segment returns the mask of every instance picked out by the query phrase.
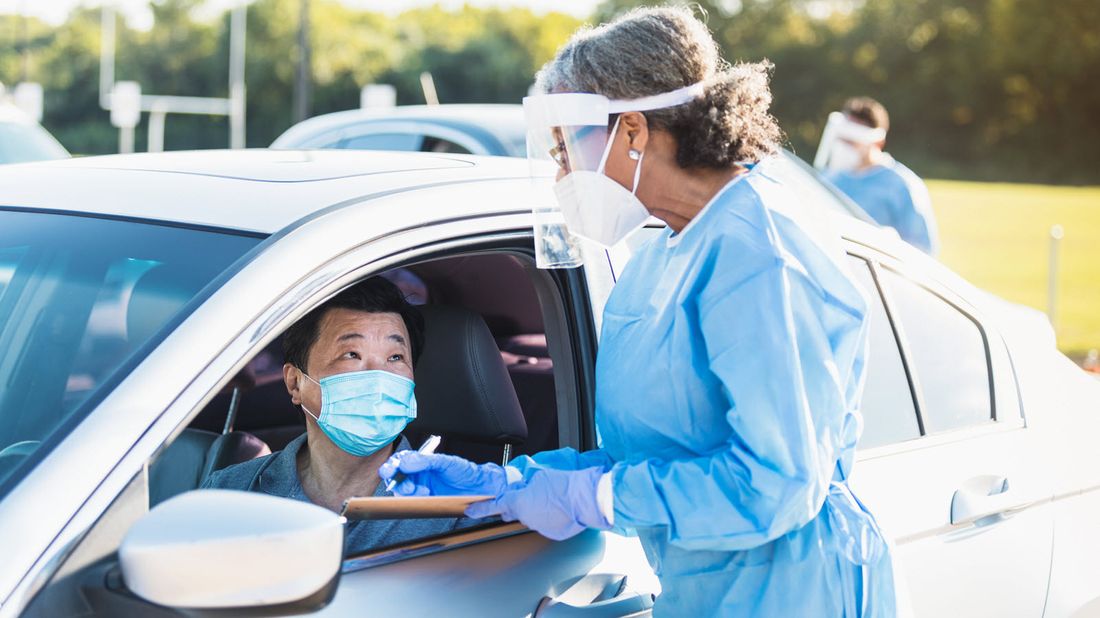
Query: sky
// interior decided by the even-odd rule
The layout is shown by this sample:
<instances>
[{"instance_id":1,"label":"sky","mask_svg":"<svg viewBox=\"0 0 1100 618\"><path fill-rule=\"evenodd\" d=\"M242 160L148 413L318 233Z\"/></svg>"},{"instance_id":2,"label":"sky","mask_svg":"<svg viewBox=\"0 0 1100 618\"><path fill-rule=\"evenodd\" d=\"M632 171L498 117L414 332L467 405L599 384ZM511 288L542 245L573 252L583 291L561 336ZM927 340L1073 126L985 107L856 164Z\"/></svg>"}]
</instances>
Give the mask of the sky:
<instances>
[{"instance_id":1,"label":"sky","mask_svg":"<svg viewBox=\"0 0 1100 618\"><path fill-rule=\"evenodd\" d=\"M107 3L115 5L134 28L147 29L152 25L152 16L148 8L149 0L0 0L0 14L25 14L34 16L56 25L63 22L69 11L77 5L98 6ZM526 6L537 12L562 11L586 18L592 13L599 0L338 0L350 6L388 13L397 13L408 8L436 4L449 8L469 4L477 6ZM238 3L242 0L207 0L205 11L215 15Z\"/></svg>"}]
</instances>

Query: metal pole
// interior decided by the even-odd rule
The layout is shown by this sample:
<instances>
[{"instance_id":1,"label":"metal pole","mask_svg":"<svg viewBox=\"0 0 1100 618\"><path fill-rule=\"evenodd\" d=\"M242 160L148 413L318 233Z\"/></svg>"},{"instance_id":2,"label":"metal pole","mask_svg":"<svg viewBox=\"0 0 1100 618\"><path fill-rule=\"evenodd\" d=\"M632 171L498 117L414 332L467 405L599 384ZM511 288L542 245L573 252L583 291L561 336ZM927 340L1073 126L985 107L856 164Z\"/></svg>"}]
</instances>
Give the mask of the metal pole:
<instances>
[{"instance_id":1,"label":"metal pole","mask_svg":"<svg viewBox=\"0 0 1100 618\"><path fill-rule=\"evenodd\" d=\"M28 19L25 13L24 1L20 0L18 8L18 12L20 16L20 43L22 54L21 82L28 82L30 71L30 57L28 41L27 23Z\"/></svg>"},{"instance_id":2,"label":"metal pole","mask_svg":"<svg viewBox=\"0 0 1100 618\"><path fill-rule=\"evenodd\" d=\"M135 131L133 127L124 127L120 129L119 154L129 154L134 152L135 144Z\"/></svg>"},{"instance_id":3,"label":"metal pole","mask_svg":"<svg viewBox=\"0 0 1100 618\"><path fill-rule=\"evenodd\" d=\"M438 105L439 101L432 74L426 71L420 74L420 80L425 99L427 105Z\"/></svg>"},{"instance_id":4,"label":"metal pole","mask_svg":"<svg viewBox=\"0 0 1100 618\"><path fill-rule=\"evenodd\" d=\"M105 4L101 10L101 46L99 80L99 95L101 108L110 110L110 96L115 80L114 70L115 66L115 14L113 9Z\"/></svg>"},{"instance_id":5,"label":"metal pole","mask_svg":"<svg viewBox=\"0 0 1100 618\"><path fill-rule=\"evenodd\" d=\"M1059 262L1060 244L1064 236L1064 231L1061 225L1056 224L1051 227L1049 234L1050 239L1049 246L1047 314L1052 326L1057 329L1056 317L1057 303L1057 281L1059 270Z\"/></svg>"},{"instance_id":6,"label":"metal pole","mask_svg":"<svg viewBox=\"0 0 1100 618\"><path fill-rule=\"evenodd\" d=\"M150 111L148 131L148 141L147 148L148 152L162 152L164 149L164 144L165 124L167 112L162 109Z\"/></svg>"},{"instance_id":7,"label":"metal pole","mask_svg":"<svg viewBox=\"0 0 1100 618\"><path fill-rule=\"evenodd\" d=\"M311 73L309 22L310 0L300 0L300 18L298 36L299 57L298 62L294 103L294 116L296 122L301 122L310 116L311 82L312 78Z\"/></svg>"},{"instance_id":8,"label":"metal pole","mask_svg":"<svg viewBox=\"0 0 1100 618\"><path fill-rule=\"evenodd\" d=\"M236 149L244 148L246 144L245 121L245 53L246 19L247 5L242 2L234 8L231 15L229 85L229 100L230 148Z\"/></svg>"}]
</instances>

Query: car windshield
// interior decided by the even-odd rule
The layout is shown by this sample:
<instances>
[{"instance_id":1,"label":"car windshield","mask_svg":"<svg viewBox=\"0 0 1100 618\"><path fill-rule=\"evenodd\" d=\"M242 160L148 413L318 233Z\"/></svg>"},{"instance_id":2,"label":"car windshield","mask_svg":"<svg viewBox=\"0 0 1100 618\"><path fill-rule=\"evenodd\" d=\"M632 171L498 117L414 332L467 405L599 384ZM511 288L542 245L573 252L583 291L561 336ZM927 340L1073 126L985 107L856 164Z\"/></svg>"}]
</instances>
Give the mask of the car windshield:
<instances>
[{"instance_id":1,"label":"car windshield","mask_svg":"<svg viewBox=\"0 0 1100 618\"><path fill-rule=\"evenodd\" d=\"M11 122L0 122L0 163L13 163L68 158L69 154L59 143L42 128L36 125Z\"/></svg>"},{"instance_id":2,"label":"car windshield","mask_svg":"<svg viewBox=\"0 0 1100 618\"><path fill-rule=\"evenodd\" d=\"M146 222L35 212L0 210L0 493L22 474L13 474L41 458L147 354L168 328L186 316L189 300L261 240L255 237Z\"/></svg>"}]
</instances>

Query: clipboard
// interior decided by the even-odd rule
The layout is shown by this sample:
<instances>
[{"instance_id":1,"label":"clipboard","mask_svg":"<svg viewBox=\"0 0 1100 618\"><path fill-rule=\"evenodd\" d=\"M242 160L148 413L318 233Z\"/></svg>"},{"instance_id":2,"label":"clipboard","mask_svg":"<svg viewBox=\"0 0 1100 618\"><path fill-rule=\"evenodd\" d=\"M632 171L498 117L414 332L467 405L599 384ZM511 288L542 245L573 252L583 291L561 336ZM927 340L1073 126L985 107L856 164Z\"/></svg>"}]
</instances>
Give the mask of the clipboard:
<instances>
[{"instance_id":1,"label":"clipboard","mask_svg":"<svg viewBox=\"0 0 1100 618\"><path fill-rule=\"evenodd\" d=\"M353 497L345 501L340 514L350 520L405 519L439 518L448 517L464 517L466 507L473 503L494 499L494 496L486 495L465 496L381 497Z\"/></svg>"}]
</instances>

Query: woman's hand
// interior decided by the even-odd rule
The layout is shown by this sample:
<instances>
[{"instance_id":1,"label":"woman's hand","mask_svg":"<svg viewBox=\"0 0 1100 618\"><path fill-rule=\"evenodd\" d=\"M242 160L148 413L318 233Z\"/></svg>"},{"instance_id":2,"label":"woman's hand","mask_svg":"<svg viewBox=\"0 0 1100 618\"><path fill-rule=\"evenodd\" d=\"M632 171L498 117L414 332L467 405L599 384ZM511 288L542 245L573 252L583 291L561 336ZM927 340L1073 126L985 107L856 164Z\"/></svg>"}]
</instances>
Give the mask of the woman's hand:
<instances>
[{"instance_id":1,"label":"woman's hand","mask_svg":"<svg viewBox=\"0 0 1100 618\"><path fill-rule=\"evenodd\" d=\"M526 482L515 483L495 499L472 504L466 508L466 515L473 518L483 518L499 514L504 521L519 521L528 527L553 540L563 540L578 534L587 528L608 529L612 526L601 510L597 497L600 480L604 473L599 467L572 471L541 469L535 471Z\"/></svg>"}]
</instances>

